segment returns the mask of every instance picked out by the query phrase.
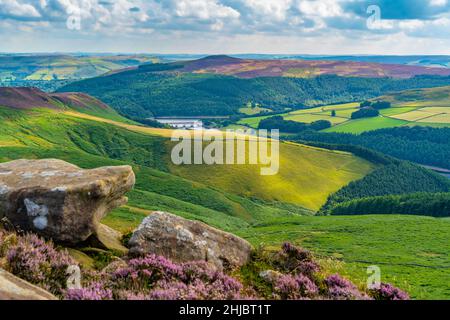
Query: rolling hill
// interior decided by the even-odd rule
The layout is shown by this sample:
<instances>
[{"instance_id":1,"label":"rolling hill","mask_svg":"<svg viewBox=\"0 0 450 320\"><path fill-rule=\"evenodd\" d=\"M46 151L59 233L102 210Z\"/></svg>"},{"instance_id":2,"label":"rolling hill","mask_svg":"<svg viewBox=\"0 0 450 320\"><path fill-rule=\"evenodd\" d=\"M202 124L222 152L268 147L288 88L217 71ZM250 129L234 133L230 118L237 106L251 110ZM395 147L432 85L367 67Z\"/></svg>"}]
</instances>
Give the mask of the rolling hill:
<instances>
[{"instance_id":1,"label":"rolling hill","mask_svg":"<svg viewBox=\"0 0 450 320\"><path fill-rule=\"evenodd\" d=\"M344 103L374 98L392 91L450 85L450 77L427 76L407 77L399 79L377 77L373 78L351 76L342 77L335 75L336 71L318 73L319 76L302 78L292 74L257 74L242 77L243 70L256 70L254 66L241 67L244 60L222 56L213 56L194 61L187 61L165 64L146 65L134 69L69 84L59 89L58 92L84 92L107 103L127 116L143 118L149 117L178 116L224 116L239 115L241 108L250 101L261 106L261 110L269 109L275 112L282 112L287 108L295 110L334 103ZM251 62L261 64L270 62L282 68L293 61L263 61ZM445 75L450 74L450 70L433 68L430 72ZM231 71L237 66L241 68L239 72ZM426 68L419 72L427 73Z\"/></svg>"},{"instance_id":2,"label":"rolling hill","mask_svg":"<svg viewBox=\"0 0 450 320\"><path fill-rule=\"evenodd\" d=\"M181 71L187 72L216 74L236 76L242 78L273 77L291 77L308 78L323 75L332 75L358 77L379 78L410 78L419 75L437 75L446 76L450 75L450 70L443 68L435 68L397 64L387 64L366 62L348 61L308 60L257 60L232 58L227 56L213 56L194 61L185 62Z\"/></svg>"},{"instance_id":3,"label":"rolling hill","mask_svg":"<svg viewBox=\"0 0 450 320\"><path fill-rule=\"evenodd\" d=\"M242 78L277 77L290 77L309 78L321 75L336 75L346 77L389 78L410 78L419 75L429 75L450 76L450 71L445 68L435 68L426 66L389 63L382 63L382 58L378 62L362 61L356 61L349 59L340 59L336 57L335 61L330 58L313 60L301 58L293 59L243 59L222 55L216 56L209 56L194 60L181 61L169 63L168 65L177 69L177 72L190 73L227 75Z\"/></svg>"},{"instance_id":4,"label":"rolling hill","mask_svg":"<svg viewBox=\"0 0 450 320\"><path fill-rule=\"evenodd\" d=\"M34 81L41 80L45 81L58 80L73 80L89 78L101 75L111 71L121 69L155 61L153 57L142 55L99 55L95 56L91 55L60 55L56 54L38 55L9 55L0 55L0 82L13 81Z\"/></svg>"},{"instance_id":5,"label":"rolling hill","mask_svg":"<svg viewBox=\"0 0 450 320\"><path fill-rule=\"evenodd\" d=\"M422 217L395 216L331 217L315 217L311 211L301 206L321 202L327 193L371 172L374 165L348 153L337 152L292 144L282 144L281 152L284 183L253 177L253 169L244 167L237 169L208 167L183 169L173 167L168 161L168 151L172 147L166 132L117 121L73 110L73 93L59 98L60 108L0 106L0 162L21 158L59 158L87 168L109 165L131 164L137 176L136 188L129 195L130 200L128 205L112 212L103 222L125 233L133 229L153 210L169 211L184 217L203 221L211 225L244 237L256 245L264 244L277 245L288 240L312 249L319 254L333 255L337 260L326 267L332 271L342 272L359 283L365 281L367 265L382 264L384 279L406 289L416 298L441 298L448 297L440 269L444 267L447 255L446 242L442 240L450 230L449 221ZM242 186L236 189L231 186L237 182ZM434 237L429 237L429 231L433 230ZM39 98L28 96L33 101ZM43 93L35 92L38 97Z\"/></svg>"}]
</instances>

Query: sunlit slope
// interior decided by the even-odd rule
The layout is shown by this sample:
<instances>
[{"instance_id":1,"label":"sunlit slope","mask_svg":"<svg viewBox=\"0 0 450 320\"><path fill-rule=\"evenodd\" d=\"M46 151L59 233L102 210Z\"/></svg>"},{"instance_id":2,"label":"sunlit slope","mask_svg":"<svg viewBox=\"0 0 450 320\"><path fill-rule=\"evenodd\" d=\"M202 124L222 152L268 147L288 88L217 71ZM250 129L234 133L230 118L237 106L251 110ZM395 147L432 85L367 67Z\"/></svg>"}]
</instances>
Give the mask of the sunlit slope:
<instances>
[{"instance_id":1,"label":"sunlit slope","mask_svg":"<svg viewBox=\"0 0 450 320\"><path fill-rule=\"evenodd\" d=\"M269 206L213 188L201 183L184 179L170 173L167 167L167 137L145 134L107 123L79 118L62 113L49 110L18 110L0 107L0 162L24 158L32 159L53 158L65 160L85 168L92 168L110 165L132 165L137 177L136 189L129 194L131 206L147 210L162 210L199 220L226 230L235 225L245 226L250 222L259 221L266 217L287 215L292 213L311 214L308 210L298 207L283 208L276 205ZM115 226L126 225L120 229L127 229L131 222L123 221L122 215L131 218L134 226L142 220L142 215L138 217L124 209L113 213L110 222Z\"/></svg>"},{"instance_id":2,"label":"sunlit slope","mask_svg":"<svg viewBox=\"0 0 450 320\"><path fill-rule=\"evenodd\" d=\"M250 198L257 198L268 201L286 202L302 206L312 210L318 210L326 201L327 197L352 181L362 178L374 168L372 164L350 154L320 149L295 144L281 143L280 148L280 166L278 174L271 176L261 176L261 167L267 166L237 165L185 165L177 166L169 163L170 172L176 175L242 196Z\"/></svg>"},{"instance_id":3,"label":"sunlit slope","mask_svg":"<svg viewBox=\"0 0 450 320\"><path fill-rule=\"evenodd\" d=\"M298 145L284 143L280 145L280 169L279 174L272 176L261 176L260 166L240 165L228 166L224 165L214 166L205 165L201 166L174 166L170 160L171 147L174 143L166 140L164 154L164 161L172 174L221 190L244 197L261 199L267 201L286 202L314 210L319 209L325 202L327 197L352 181L362 178L373 169L373 165L366 161L349 154ZM168 137L172 134L170 130L149 128L126 124L111 120L73 112L63 114L70 119L90 120L96 122L104 123L136 132L155 136Z\"/></svg>"},{"instance_id":4,"label":"sunlit slope","mask_svg":"<svg viewBox=\"0 0 450 320\"><path fill-rule=\"evenodd\" d=\"M304 146L284 143L280 144L280 169L279 174L272 176L261 176L261 166L243 165L187 165L177 166L172 164L170 160L170 151L174 143L167 142L167 152L165 158L171 173L193 181L196 181L217 189L221 189L244 197L257 198L267 201L274 201L292 203L313 210L319 209L326 201L327 197L352 181L362 178L373 169L373 165L366 161L349 154ZM120 123L105 119L70 112L69 115L95 121L105 122L137 132L167 137L171 137L171 130L163 129L148 128Z\"/></svg>"}]
</instances>

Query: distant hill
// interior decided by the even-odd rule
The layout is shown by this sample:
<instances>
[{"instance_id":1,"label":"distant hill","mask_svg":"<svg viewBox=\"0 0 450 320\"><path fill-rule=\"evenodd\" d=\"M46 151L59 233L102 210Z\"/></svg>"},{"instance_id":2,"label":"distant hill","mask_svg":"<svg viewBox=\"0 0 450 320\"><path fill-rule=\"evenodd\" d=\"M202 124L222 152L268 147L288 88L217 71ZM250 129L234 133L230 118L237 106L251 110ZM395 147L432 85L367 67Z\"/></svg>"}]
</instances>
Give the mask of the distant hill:
<instances>
[{"instance_id":1,"label":"distant hill","mask_svg":"<svg viewBox=\"0 0 450 320\"><path fill-rule=\"evenodd\" d=\"M233 57L244 59L271 60L315 60L338 61L348 61L372 63L393 64L416 66L442 68L450 68L450 56L426 55L409 55L405 56L397 55L338 55L296 55L290 54L286 55L280 54L275 55L267 54L239 54L237 55L233 55ZM179 59L184 58L182 55Z\"/></svg>"},{"instance_id":2,"label":"distant hill","mask_svg":"<svg viewBox=\"0 0 450 320\"><path fill-rule=\"evenodd\" d=\"M143 55L100 55L96 56L90 55L81 56L71 55L0 55L0 82L13 81L37 81L74 80L89 78L101 75L111 71L129 67L136 66L146 63L151 63L156 61L154 57Z\"/></svg>"},{"instance_id":3,"label":"distant hill","mask_svg":"<svg viewBox=\"0 0 450 320\"><path fill-rule=\"evenodd\" d=\"M443 68L435 68L427 66L386 63L382 63L383 59L381 59L377 62L369 61L339 60L337 56L336 61L331 58L314 60L308 59L293 59L283 60L279 59L271 60L247 59L241 59L224 56L209 56L198 60L183 62L183 67L180 71L184 72L201 73L208 73L226 75L231 75L243 78L270 77L294 77L307 78L322 75L331 75L375 78L380 77L405 78L410 78L419 75L437 75L446 76L450 75L450 70Z\"/></svg>"},{"instance_id":4,"label":"distant hill","mask_svg":"<svg viewBox=\"0 0 450 320\"><path fill-rule=\"evenodd\" d=\"M223 56L212 56L197 60L176 62L167 64L152 64L95 78L72 83L60 88L57 92L84 92L105 102L123 114L131 117L192 116L227 116L240 114L239 110L250 101L261 107L282 113L286 108L297 109L323 105L351 102L374 98L392 91L450 85L450 76L422 75L410 78L415 73L450 74L450 70L390 65L387 70L394 72L405 79L382 78L386 66L368 65L360 69L361 64L336 62L244 60ZM311 71L307 76L301 66L311 66L312 63L328 72ZM342 69L341 65L355 66L356 70ZM329 73L336 72L347 76L337 76ZM362 70L367 73L359 78L353 75L363 75Z\"/></svg>"}]
</instances>

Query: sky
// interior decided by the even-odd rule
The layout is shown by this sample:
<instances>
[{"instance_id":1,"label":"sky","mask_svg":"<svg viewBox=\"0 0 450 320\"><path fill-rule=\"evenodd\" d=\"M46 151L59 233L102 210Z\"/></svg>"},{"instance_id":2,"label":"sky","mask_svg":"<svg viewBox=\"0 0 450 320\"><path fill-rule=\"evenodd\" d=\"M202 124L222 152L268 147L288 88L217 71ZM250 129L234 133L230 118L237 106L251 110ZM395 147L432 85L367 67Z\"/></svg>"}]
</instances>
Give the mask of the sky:
<instances>
[{"instance_id":1,"label":"sky","mask_svg":"<svg viewBox=\"0 0 450 320\"><path fill-rule=\"evenodd\" d=\"M223 54L254 53L281 54L383 54L388 55L445 54L450 55L450 0L0 0L0 52L94 52Z\"/></svg>"}]
</instances>

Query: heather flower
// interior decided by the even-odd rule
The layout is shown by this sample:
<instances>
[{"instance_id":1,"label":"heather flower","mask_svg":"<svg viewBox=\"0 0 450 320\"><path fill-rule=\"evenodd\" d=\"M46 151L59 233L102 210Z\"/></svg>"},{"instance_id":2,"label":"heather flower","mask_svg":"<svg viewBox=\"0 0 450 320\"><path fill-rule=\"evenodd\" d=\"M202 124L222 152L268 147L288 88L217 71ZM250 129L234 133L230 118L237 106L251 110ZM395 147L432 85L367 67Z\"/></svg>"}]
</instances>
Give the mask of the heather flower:
<instances>
[{"instance_id":1,"label":"heather flower","mask_svg":"<svg viewBox=\"0 0 450 320\"><path fill-rule=\"evenodd\" d=\"M314 282L307 277L303 275L292 276L290 275L283 275L276 279L274 286L274 291L281 299L286 300L295 300L313 297L318 294L318 288Z\"/></svg>"},{"instance_id":2,"label":"heather flower","mask_svg":"<svg viewBox=\"0 0 450 320\"><path fill-rule=\"evenodd\" d=\"M67 283L67 270L69 266L76 264L66 251L60 251L56 250L51 242L47 243L42 239L34 235L31 234L18 238L17 244L13 245L7 250L6 257L8 270L12 273L21 278L39 286L57 295L62 295Z\"/></svg>"},{"instance_id":3,"label":"heather flower","mask_svg":"<svg viewBox=\"0 0 450 320\"><path fill-rule=\"evenodd\" d=\"M367 299L367 296L360 292L353 283L343 278L340 275L336 274L332 275L325 279L325 283L327 286L327 295L329 299L336 300L360 300Z\"/></svg>"},{"instance_id":4,"label":"heather flower","mask_svg":"<svg viewBox=\"0 0 450 320\"><path fill-rule=\"evenodd\" d=\"M371 296L375 298L377 300L409 300L410 298L408 294L401 290L391 285L392 284L381 283L380 287L376 289L371 289L370 292Z\"/></svg>"},{"instance_id":5,"label":"heather flower","mask_svg":"<svg viewBox=\"0 0 450 320\"><path fill-rule=\"evenodd\" d=\"M71 289L67 290L65 297L66 300L87 300L91 301L108 300L113 300L113 292L109 289L105 289L103 283L99 282L94 282L89 285L89 287L80 289Z\"/></svg>"},{"instance_id":6,"label":"heather flower","mask_svg":"<svg viewBox=\"0 0 450 320\"><path fill-rule=\"evenodd\" d=\"M284 243L282 247L283 252L289 257L292 258L299 260L299 261L310 260L312 259L312 255L311 252L305 249L299 248L289 243Z\"/></svg>"},{"instance_id":7,"label":"heather flower","mask_svg":"<svg viewBox=\"0 0 450 320\"><path fill-rule=\"evenodd\" d=\"M282 250L279 254L275 262L279 269L287 273L303 274L311 278L314 278L314 274L320 271L320 266L313 260L313 256L310 251L305 249L299 248L289 243L283 243Z\"/></svg>"}]
</instances>

